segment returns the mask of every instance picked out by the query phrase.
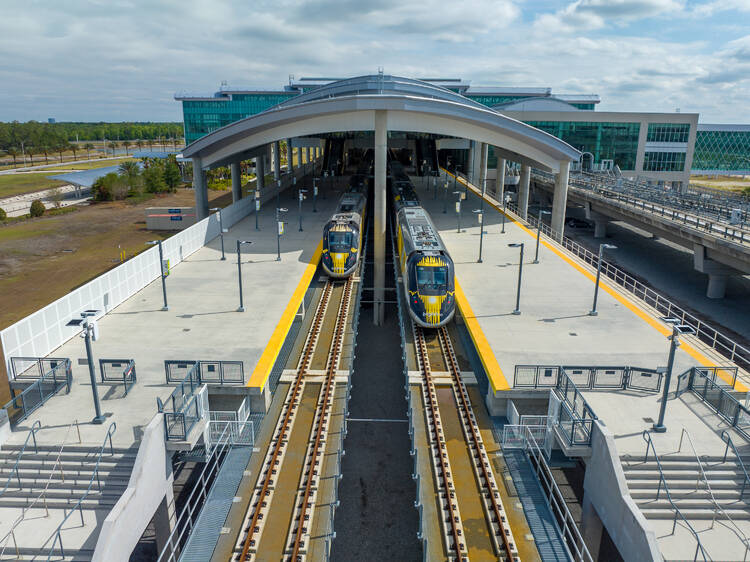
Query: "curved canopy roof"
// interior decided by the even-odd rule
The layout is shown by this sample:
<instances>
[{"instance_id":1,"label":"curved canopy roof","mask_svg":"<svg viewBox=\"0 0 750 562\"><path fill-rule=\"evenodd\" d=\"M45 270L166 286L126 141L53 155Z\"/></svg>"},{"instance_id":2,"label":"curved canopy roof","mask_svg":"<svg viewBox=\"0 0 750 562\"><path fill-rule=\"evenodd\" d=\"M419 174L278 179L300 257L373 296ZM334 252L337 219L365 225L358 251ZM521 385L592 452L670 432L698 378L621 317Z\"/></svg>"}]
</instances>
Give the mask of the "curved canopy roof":
<instances>
[{"instance_id":1,"label":"curved canopy roof","mask_svg":"<svg viewBox=\"0 0 750 562\"><path fill-rule=\"evenodd\" d=\"M183 152L185 157L199 158L202 168L215 167L256 155L259 147L278 140L304 136L308 137L334 132L375 130L375 111L387 111L387 130L430 133L443 136L466 138L491 144L500 157L554 171L558 170L561 161L578 161L580 153L565 142L545 132L508 117L444 88L414 79L380 75L370 75L338 81L297 96L263 112L233 123L215 131L190 144Z\"/></svg>"}]
</instances>

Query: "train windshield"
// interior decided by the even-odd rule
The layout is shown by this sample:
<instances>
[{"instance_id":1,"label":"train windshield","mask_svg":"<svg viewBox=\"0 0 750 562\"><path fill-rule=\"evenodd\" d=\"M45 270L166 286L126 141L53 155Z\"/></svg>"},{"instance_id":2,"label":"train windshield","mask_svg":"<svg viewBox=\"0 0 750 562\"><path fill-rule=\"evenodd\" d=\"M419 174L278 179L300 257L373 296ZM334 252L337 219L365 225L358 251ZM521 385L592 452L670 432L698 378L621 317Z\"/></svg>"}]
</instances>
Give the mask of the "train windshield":
<instances>
[{"instance_id":1,"label":"train windshield","mask_svg":"<svg viewBox=\"0 0 750 562\"><path fill-rule=\"evenodd\" d=\"M329 246L331 251L338 252L348 252L352 246L353 237L351 232L337 232L331 231L329 234Z\"/></svg>"},{"instance_id":2,"label":"train windshield","mask_svg":"<svg viewBox=\"0 0 750 562\"><path fill-rule=\"evenodd\" d=\"M417 275L417 284L420 290L445 290L447 286L447 279L448 271L446 267L418 266L416 267Z\"/></svg>"}]
</instances>

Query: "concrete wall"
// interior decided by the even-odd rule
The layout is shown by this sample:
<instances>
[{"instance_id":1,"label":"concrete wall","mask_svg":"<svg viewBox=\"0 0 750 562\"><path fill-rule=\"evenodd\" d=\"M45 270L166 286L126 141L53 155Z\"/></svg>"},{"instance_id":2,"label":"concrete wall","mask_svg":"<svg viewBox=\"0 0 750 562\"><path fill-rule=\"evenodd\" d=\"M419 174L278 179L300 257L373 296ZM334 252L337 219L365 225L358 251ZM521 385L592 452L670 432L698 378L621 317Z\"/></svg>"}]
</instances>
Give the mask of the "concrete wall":
<instances>
[{"instance_id":1,"label":"concrete wall","mask_svg":"<svg viewBox=\"0 0 750 562\"><path fill-rule=\"evenodd\" d=\"M163 414L156 414L145 429L127 488L103 522L93 556L93 562L108 561L106 562L127 561L154 514L168 493L170 500L173 493L170 460L166 455Z\"/></svg>"},{"instance_id":2,"label":"concrete wall","mask_svg":"<svg viewBox=\"0 0 750 562\"><path fill-rule=\"evenodd\" d=\"M630 495L612 434L598 419L594 424L592 435L592 456L586 460L586 472L584 482L584 502L589 500L625 561L663 560L659 550L655 534L650 528L645 518Z\"/></svg>"}]
</instances>

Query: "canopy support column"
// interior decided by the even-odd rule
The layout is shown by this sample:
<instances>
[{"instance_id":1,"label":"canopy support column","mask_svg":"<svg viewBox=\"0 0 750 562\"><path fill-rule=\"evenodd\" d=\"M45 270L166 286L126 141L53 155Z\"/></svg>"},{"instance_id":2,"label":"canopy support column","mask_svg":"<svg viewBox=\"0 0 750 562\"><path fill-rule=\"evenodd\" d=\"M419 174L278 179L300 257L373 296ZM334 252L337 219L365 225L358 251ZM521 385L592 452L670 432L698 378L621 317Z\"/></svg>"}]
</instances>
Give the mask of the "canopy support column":
<instances>
[{"instance_id":1,"label":"canopy support column","mask_svg":"<svg viewBox=\"0 0 750 562\"><path fill-rule=\"evenodd\" d=\"M531 167L526 164L522 164L519 186L518 201L518 210L520 218L527 220L530 183L530 179Z\"/></svg>"},{"instance_id":2,"label":"canopy support column","mask_svg":"<svg viewBox=\"0 0 750 562\"><path fill-rule=\"evenodd\" d=\"M231 171L232 193L232 198L233 202L239 201L242 197L242 184L240 162L233 162L230 166Z\"/></svg>"},{"instance_id":3,"label":"canopy support column","mask_svg":"<svg viewBox=\"0 0 750 562\"><path fill-rule=\"evenodd\" d=\"M560 171L555 177L555 182L553 198L553 204L551 220L551 226L553 235L558 241L562 240L567 202L568 183L569 179L570 161L562 161L560 164Z\"/></svg>"},{"instance_id":4,"label":"canopy support column","mask_svg":"<svg viewBox=\"0 0 750 562\"><path fill-rule=\"evenodd\" d=\"M382 325L384 321L385 257L386 235L386 187L387 125L387 112L383 110L375 110L375 125L374 146L375 150L374 173L374 271L374 297L373 320L375 325Z\"/></svg>"},{"instance_id":5,"label":"canopy support column","mask_svg":"<svg viewBox=\"0 0 750 562\"><path fill-rule=\"evenodd\" d=\"M208 198L205 174L202 168L202 159L196 156L192 158L193 166L193 184L195 199L195 206L196 220L200 221L208 216Z\"/></svg>"}]
</instances>

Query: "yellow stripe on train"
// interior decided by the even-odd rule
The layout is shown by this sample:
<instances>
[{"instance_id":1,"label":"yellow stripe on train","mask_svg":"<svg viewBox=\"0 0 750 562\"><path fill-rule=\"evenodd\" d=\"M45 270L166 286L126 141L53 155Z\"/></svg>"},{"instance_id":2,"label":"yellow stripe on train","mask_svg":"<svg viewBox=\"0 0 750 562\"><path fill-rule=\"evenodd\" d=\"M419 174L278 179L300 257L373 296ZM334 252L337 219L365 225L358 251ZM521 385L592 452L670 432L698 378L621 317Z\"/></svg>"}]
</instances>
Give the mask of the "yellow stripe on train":
<instances>
[{"instance_id":1,"label":"yellow stripe on train","mask_svg":"<svg viewBox=\"0 0 750 562\"><path fill-rule=\"evenodd\" d=\"M434 267L441 267L446 265L444 261L441 258L432 256L424 256L417 264L417 266Z\"/></svg>"},{"instance_id":2,"label":"yellow stripe on train","mask_svg":"<svg viewBox=\"0 0 750 562\"><path fill-rule=\"evenodd\" d=\"M331 253L332 262L333 266L333 274L344 274L346 261L348 257L348 253Z\"/></svg>"}]
</instances>

